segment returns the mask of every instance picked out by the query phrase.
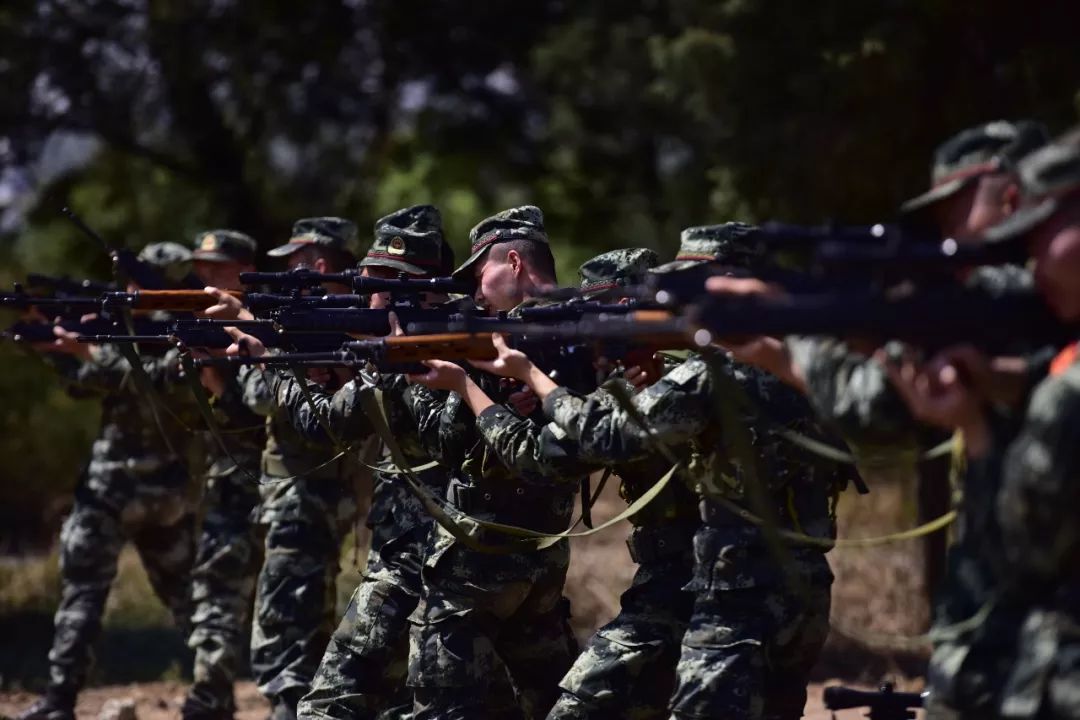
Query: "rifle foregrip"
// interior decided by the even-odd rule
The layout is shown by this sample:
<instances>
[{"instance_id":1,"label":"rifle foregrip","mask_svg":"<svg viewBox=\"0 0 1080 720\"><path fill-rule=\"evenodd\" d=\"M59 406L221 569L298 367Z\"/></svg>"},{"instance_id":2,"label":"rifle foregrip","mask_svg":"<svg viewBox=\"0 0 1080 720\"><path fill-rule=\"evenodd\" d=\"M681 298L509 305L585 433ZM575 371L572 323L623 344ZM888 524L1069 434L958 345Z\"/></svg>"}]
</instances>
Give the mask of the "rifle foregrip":
<instances>
[{"instance_id":1,"label":"rifle foregrip","mask_svg":"<svg viewBox=\"0 0 1080 720\"><path fill-rule=\"evenodd\" d=\"M134 293L133 307L140 310L157 311L195 312L204 310L218 303L216 298L200 290L145 290ZM229 295L242 299L243 293L238 291L226 291Z\"/></svg>"},{"instance_id":2,"label":"rifle foregrip","mask_svg":"<svg viewBox=\"0 0 1080 720\"><path fill-rule=\"evenodd\" d=\"M385 338L384 360L391 363L416 363L432 359L455 360L493 360L498 356L489 334L447 333L418 336L399 336Z\"/></svg>"}]
</instances>

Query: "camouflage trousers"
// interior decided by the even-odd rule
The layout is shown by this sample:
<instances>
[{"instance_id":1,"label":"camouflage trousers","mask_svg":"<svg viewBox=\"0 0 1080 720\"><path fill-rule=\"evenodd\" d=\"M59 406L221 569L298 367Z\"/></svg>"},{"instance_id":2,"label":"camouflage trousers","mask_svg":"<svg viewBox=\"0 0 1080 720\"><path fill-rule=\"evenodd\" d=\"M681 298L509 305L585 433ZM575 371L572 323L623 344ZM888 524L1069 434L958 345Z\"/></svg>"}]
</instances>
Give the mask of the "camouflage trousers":
<instances>
[{"instance_id":1,"label":"camouflage trousers","mask_svg":"<svg viewBox=\"0 0 1080 720\"><path fill-rule=\"evenodd\" d=\"M694 606L676 670L677 680L672 702L673 718L738 718L748 720L796 720L802 717L809 674L828 635L831 577L824 555L815 551L793 551L790 564L783 569L762 543L740 547L726 530L703 525L695 537L695 573L688 588L695 592Z\"/></svg>"},{"instance_id":2,"label":"camouflage trousers","mask_svg":"<svg viewBox=\"0 0 1080 720\"><path fill-rule=\"evenodd\" d=\"M298 717L310 720L322 718L369 718L406 715L411 712L412 696L405 686L407 669L409 617L418 603L421 588L420 571L426 539L432 522L415 497L395 481L381 478L375 489L368 524L372 531L372 544L365 571L336 630L331 637L308 693L299 704Z\"/></svg>"},{"instance_id":3,"label":"camouflage trousers","mask_svg":"<svg viewBox=\"0 0 1080 720\"><path fill-rule=\"evenodd\" d=\"M232 471L210 477L207 484L198 550L192 573L192 632L187 643L194 652L194 679L184 706L184 717L231 717L235 708L233 686L246 659L252 600L262 552L252 515L259 502L258 487L250 475L234 467ZM253 460L244 464L249 474L258 464Z\"/></svg>"},{"instance_id":4,"label":"camouflage trousers","mask_svg":"<svg viewBox=\"0 0 1080 720\"><path fill-rule=\"evenodd\" d=\"M621 595L619 615L597 631L561 682L562 694L548 716L548 720L575 720L591 718L625 718L643 720L668 717L668 706L675 684L675 667L679 657L680 642L688 626L693 603L693 595L683 590L692 573L693 567L689 549L694 527L681 529L682 543L669 542L669 549L675 553L657 557L638 557L639 566L630 587ZM632 542L642 546L654 534L651 527L635 528Z\"/></svg>"},{"instance_id":5,"label":"camouflage trousers","mask_svg":"<svg viewBox=\"0 0 1080 720\"><path fill-rule=\"evenodd\" d=\"M441 531L433 531L426 556L421 601L412 619L409 665L409 685L413 690L415 720L519 717L536 718L545 716L558 697L558 682L571 665L578 650L568 624L569 604L561 595L568 561L568 548L565 542L540 552L508 555L488 555L465 549ZM497 681L504 671L508 672L521 707L497 711L492 706L500 691ZM499 538L487 538L486 542L497 542Z\"/></svg>"},{"instance_id":6,"label":"camouflage trousers","mask_svg":"<svg viewBox=\"0 0 1080 720\"><path fill-rule=\"evenodd\" d=\"M189 593L189 574L194 554L194 516L186 501L186 469L181 463L166 463L152 472L136 474L121 467L123 463L93 462L77 489L73 510L63 524L60 539L60 566L61 600L54 619L54 637L49 655L51 692L72 697L84 685L92 658L92 649L100 633L106 600L117 571L118 556L127 539L134 543L154 592L169 609L177 626L187 635L190 612Z\"/></svg>"},{"instance_id":7,"label":"camouflage trousers","mask_svg":"<svg viewBox=\"0 0 1080 720\"><path fill-rule=\"evenodd\" d=\"M282 479L264 475L260 486L261 502L257 517L265 532L264 559L257 581L251 644L251 665L259 690L273 702L286 702L294 708L311 683L334 627L335 581L338 573L341 543L355 515L356 504L351 485L336 478L316 477Z\"/></svg>"}]
</instances>

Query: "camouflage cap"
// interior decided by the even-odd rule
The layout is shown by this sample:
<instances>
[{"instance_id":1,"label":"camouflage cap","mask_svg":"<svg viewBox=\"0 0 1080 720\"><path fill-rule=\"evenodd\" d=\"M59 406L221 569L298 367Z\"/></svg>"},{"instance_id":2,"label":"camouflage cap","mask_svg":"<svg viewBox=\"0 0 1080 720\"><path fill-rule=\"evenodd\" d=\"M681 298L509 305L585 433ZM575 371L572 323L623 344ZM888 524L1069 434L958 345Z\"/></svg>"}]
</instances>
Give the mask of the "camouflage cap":
<instances>
[{"instance_id":1,"label":"camouflage cap","mask_svg":"<svg viewBox=\"0 0 1080 720\"><path fill-rule=\"evenodd\" d=\"M377 220L374 229L374 242L359 265L385 267L414 275L435 275L440 273L444 265L442 256L445 245L439 210L432 205L418 205L399 210Z\"/></svg>"},{"instance_id":2,"label":"camouflage cap","mask_svg":"<svg viewBox=\"0 0 1080 720\"><path fill-rule=\"evenodd\" d=\"M191 273L193 253L184 246L174 242L151 243L144 247L137 256L137 260L154 268L168 285L183 285Z\"/></svg>"},{"instance_id":3,"label":"camouflage cap","mask_svg":"<svg viewBox=\"0 0 1080 720\"><path fill-rule=\"evenodd\" d=\"M338 251L352 253L358 242L357 226L351 221L337 217L317 217L301 219L295 222L292 229L292 235L288 243L271 250L266 254L271 257L284 257L303 248L313 245Z\"/></svg>"},{"instance_id":4,"label":"camouflage cap","mask_svg":"<svg viewBox=\"0 0 1080 720\"><path fill-rule=\"evenodd\" d=\"M538 207L527 205L505 210L483 220L470 231L471 255L452 275L454 279L464 282L473 282L474 267L491 247L499 243L526 240L548 244L548 238L544 228L543 213Z\"/></svg>"},{"instance_id":5,"label":"camouflage cap","mask_svg":"<svg viewBox=\"0 0 1080 720\"><path fill-rule=\"evenodd\" d=\"M578 272L581 283L580 290L584 296L591 299L617 288L641 282L649 270L658 264L658 255L654 250L643 248L633 248L609 251L590 259L580 266Z\"/></svg>"},{"instance_id":6,"label":"camouflage cap","mask_svg":"<svg viewBox=\"0 0 1080 720\"><path fill-rule=\"evenodd\" d=\"M658 273L675 272L706 263L720 263L731 266L742 267L751 267L761 255L761 248L752 240L757 227L739 222L729 222L724 224L691 227L683 230L681 234L680 248L674 261L664 264L652 270Z\"/></svg>"},{"instance_id":7,"label":"camouflage cap","mask_svg":"<svg viewBox=\"0 0 1080 720\"><path fill-rule=\"evenodd\" d=\"M1050 138L1043 124L1028 120L1014 122L998 121L963 130L936 148L931 175L931 189L901 205L901 213L907 215L921 212L941 201L956 194L985 174L1011 170L1021 158L1045 144Z\"/></svg>"},{"instance_id":8,"label":"camouflage cap","mask_svg":"<svg viewBox=\"0 0 1080 720\"><path fill-rule=\"evenodd\" d=\"M216 262L237 262L243 264L254 264L257 247L256 241L245 233L228 229L218 229L200 233L195 237L193 249L193 259L201 261Z\"/></svg>"},{"instance_id":9,"label":"camouflage cap","mask_svg":"<svg viewBox=\"0 0 1080 720\"><path fill-rule=\"evenodd\" d=\"M1070 131L1052 143L1032 153L1020 162L1017 169L1023 200L1020 208L1008 218L985 233L986 242L1006 242L1018 240L1050 218L1069 200L1076 202L1080 197L1080 126Z\"/></svg>"}]
</instances>

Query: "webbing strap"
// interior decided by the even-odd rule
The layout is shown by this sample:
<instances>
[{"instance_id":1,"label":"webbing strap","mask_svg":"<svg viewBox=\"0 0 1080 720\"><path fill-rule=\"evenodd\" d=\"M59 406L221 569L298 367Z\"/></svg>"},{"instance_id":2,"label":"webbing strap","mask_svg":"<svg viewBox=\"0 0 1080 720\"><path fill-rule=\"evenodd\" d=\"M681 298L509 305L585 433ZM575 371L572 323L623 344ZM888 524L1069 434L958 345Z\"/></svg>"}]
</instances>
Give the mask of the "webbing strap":
<instances>
[{"instance_id":1,"label":"webbing strap","mask_svg":"<svg viewBox=\"0 0 1080 720\"><path fill-rule=\"evenodd\" d=\"M211 435L222 451L248 479L258 483L259 479L238 461L234 457L224 441L210 405L209 399L198 377L198 372L195 367L189 352L180 352L180 358L181 364L188 383L195 398L197 406Z\"/></svg>"},{"instance_id":2,"label":"webbing strap","mask_svg":"<svg viewBox=\"0 0 1080 720\"><path fill-rule=\"evenodd\" d=\"M408 464L387 422L380 391L366 381L360 392L360 401L376 433L384 442L392 460L409 488L443 529L468 548L490 554L537 551L550 547L564 539L589 536L606 529L637 513L662 492L675 473L676 467L671 470L625 510L601 524L585 531L574 532L572 528L559 534L544 533L512 525L481 520L467 515L448 505L445 500L435 497L419 480ZM475 536L479 530L496 532L516 539L504 545L493 545L480 542Z\"/></svg>"},{"instance_id":3,"label":"webbing strap","mask_svg":"<svg viewBox=\"0 0 1080 720\"><path fill-rule=\"evenodd\" d=\"M773 431L779 436L801 448L828 460L852 464L858 463L856 456L832 445L787 428L777 428ZM953 439L950 438L924 452L920 457L921 460L930 460L949 455L954 449Z\"/></svg>"}]
</instances>

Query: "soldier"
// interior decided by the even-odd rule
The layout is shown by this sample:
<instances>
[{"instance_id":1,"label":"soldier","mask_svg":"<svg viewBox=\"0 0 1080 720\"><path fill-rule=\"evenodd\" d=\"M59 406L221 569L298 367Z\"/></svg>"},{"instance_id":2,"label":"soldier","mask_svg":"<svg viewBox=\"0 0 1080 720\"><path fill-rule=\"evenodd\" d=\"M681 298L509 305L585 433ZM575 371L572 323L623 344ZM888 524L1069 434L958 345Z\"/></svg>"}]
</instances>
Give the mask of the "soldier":
<instances>
[{"instance_id":1,"label":"soldier","mask_svg":"<svg viewBox=\"0 0 1080 720\"><path fill-rule=\"evenodd\" d=\"M248 367L239 374L244 402L251 410L266 417L267 443L263 452L258 521L265 531L264 562L258 577L251 645L251 663L259 689L271 702L275 719L294 717L300 697L306 693L332 632L340 547L357 509L352 485L358 471L355 456L342 452L326 442L311 442L297 433L261 371ZM286 257L289 269L305 267L321 272L339 272L355 262L349 248L357 241L356 226L351 222L334 216L297 220L289 242L268 252L269 257ZM342 378L333 375L321 378L332 387Z\"/></svg>"},{"instance_id":2,"label":"soldier","mask_svg":"<svg viewBox=\"0 0 1080 720\"><path fill-rule=\"evenodd\" d=\"M684 633L671 709L675 718L800 718L805 703L807 676L827 635L831 574L822 551L836 532L829 501L842 482L836 466L808 458L776 433L780 428L816 434L809 408L800 396L774 377L736 363L723 354L694 355L633 398L634 414L612 400L603 389L584 396L559 387L521 354L498 340L499 360L483 366L527 383L542 401L545 414L579 444L583 454L622 463L647 458L659 444L670 447L688 442L693 448L686 468L701 496L701 524L694 538L695 566L693 579L686 587L696 594L688 631ZM753 229L738 222L684 230L678 259L656 271L677 272L700 264L708 257L727 266L746 266L752 254L745 240ZM758 483L763 508L782 529L802 532L820 542L770 547L762 528L742 518L752 506L753 482ZM724 402L739 411L739 424L725 423ZM739 452L734 436L748 432L749 453Z\"/></svg>"},{"instance_id":3,"label":"soldier","mask_svg":"<svg viewBox=\"0 0 1080 720\"><path fill-rule=\"evenodd\" d=\"M569 558L567 541L531 553L487 554L466 547L445 532L432 532L426 549L421 600L414 616L410 650L409 684L414 690L416 719L494 717L487 703L497 662L505 662L528 718L544 716L557 697L557 685L577 651L567 623L568 605L561 593ZM482 519L527 526L543 531L562 531L568 523L573 503L574 481L553 490L547 472L559 473L557 465L538 468L539 478L504 465L484 440L500 427L528 420L500 404L474 416L461 395L454 393L444 400L427 392L405 393L428 451L452 473L447 498L454 508ZM492 312L511 312L556 283L555 270L541 211L532 205L506 210L481 222L471 231L472 255L454 274L454 278L475 281L477 302ZM478 380L490 396L508 403L511 391L485 376ZM437 361L428 374L409 378L438 388L443 376ZM477 532L480 543L505 544L505 537Z\"/></svg>"},{"instance_id":4,"label":"soldier","mask_svg":"<svg viewBox=\"0 0 1080 720\"><path fill-rule=\"evenodd\" d=\"M256 575L261 564L261 543L251 517L259 502L258 479L260 468L260 455L265 443L264 419L245 407L240 399L242 391L235 372L211 367L200 370L202 383L212 390L211 403L219 433L206 441L209 453L200 540L192 573L193 631L188 642L194 653L194 679L181 712L187 720L217 720L234 716L233 685L244 661ZM193 255L195 273L205 284L229 290L242 290L238 274L253 270L257 244L250 236L234 230L222 229L201 233L195 239Z\"/></svg>"},{"instance_id":5,"label":"soldier","mask_svg":"<svg viewBox=\"0 0 1080 720\"><path fill-rule=\"evenodd\" d=\"M48 686L44 697L19 716L22 720L73 720L76 696L85 682L110 587L116 574L118 557L125 541L133 541L155 592L169 610L186 638L190 614L189 574L194 554L194 512L188 501L189 474L185 459L190 424L198 422L190 404L190 390L181 381L177 350L170 350L161 356L140 358L144 375L139 375L116 346L77 344L76 334L57 329L58 341L46 350L63 354L78 361L62 368L79 387L99 391L103 394L101 427L92 449L90 465L76 487L74 507L63 525L60 538L61 601L55 617ZM175 243L148 244L137 258L158 272L167 287L174 287L190 273L191 251Z\"/></svg>"},{"instance_id":6,"label":"soldier","mask_svg":"<svg viewBox=\"0 0 1080 720\"><path fill-rule=\"evenodd\" d=\"M685 486L675 481L647 507L629 518L635 527L627 543L631 558L639 565L630 588L622 595L620 615L597 631L560 684L563 692L548 715L549 719L632 717L641 719L667 717L667 705L674 688L680 641L688 626L693 597L682 589L692 576L692 539L699 523L696 496ZM547 427L526 421L505 426L485 425L485 440L502 462L524 476L561 484L607 465L620 477L620 496L633 503L668 471L672 463L661 456L611 466L610 459L593 460L582 447L568 455L558 427ZM643 248L607 252L583 264L580 269L582 295L591 300L613 300L618 287L640 283L657 261L655 252ZM613 378L607 382L624 382L627 392L657 378L640 367L629 367L623 379ZM460 393L469 404L479 400L492 403L478 386ZM437 363L444 373L454 372L453 365ZM582 489L582 503L588 502L589 489Z\"/></svg>"},{"instance_id":7,"label":"soldier","mask_svg":"<svg viewBox=\"0 0 1080 720\"><path fill-rule=\"evenodd\" d=\"M890 365L890 377L918 419L961 432L969 464L967 478L980 489L966 496L962 520L979 539L968 548L985 572L978 588L958 584L959 601L970 606L972 614L939 624L938 634L949 641L936 648L929 675L932 705L929 718L1080 718L1080 641L1077 634L1080 581L1075 560L1080 550L1076 518L1080 438L1080 368L1074 343L1055 358L1049 376L1040 382L1029 399L1016 407L1023 413L1020 433L1013 433L992 409L997 404L990 361L970 348L948 348L914 374ZM1024 159L1017 169L1024 201L1019 212L986 233L987 242L1025 243L1034 259L1035 284L1055 314L1065 323L1075 324L1080 317L1080 132L1076 130Z\"/></svg>"}]
</instances>

